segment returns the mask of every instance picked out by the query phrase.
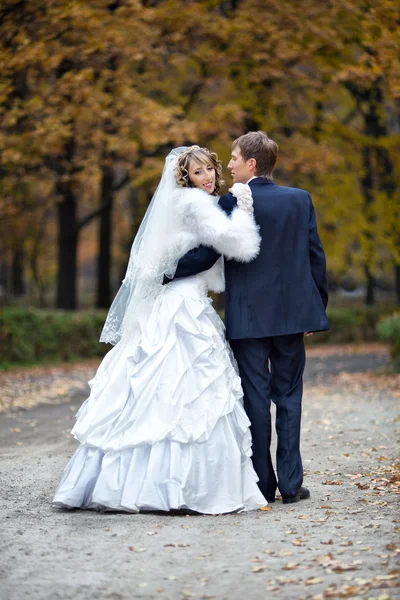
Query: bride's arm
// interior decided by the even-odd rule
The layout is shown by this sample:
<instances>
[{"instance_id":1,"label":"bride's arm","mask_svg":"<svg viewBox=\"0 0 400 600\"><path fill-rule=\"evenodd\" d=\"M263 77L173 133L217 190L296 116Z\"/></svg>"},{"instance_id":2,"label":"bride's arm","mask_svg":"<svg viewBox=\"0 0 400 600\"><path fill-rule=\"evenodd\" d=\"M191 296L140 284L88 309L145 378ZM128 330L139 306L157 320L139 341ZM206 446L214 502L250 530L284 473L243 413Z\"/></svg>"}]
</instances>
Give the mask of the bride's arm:
<instances>
[{"instance_id":1,"label":"bride's arm","mask_svg":"<svg viewBox=\"0 0 400 600\"><path fill-rule=\"evenodd\" d=\"M251 192L250 187L244 184L235 184L232 189L232 193L237 199L237 205L233 209L230 217L215 203L215 199L202 191L193 189L189 191L190 196L189 207L190 213L196 224L197 233L199 237L199 244L210 246L228 258L243 262L249 262L258 255L261 239L254 219Z\"/></svg>"}]
</instances>

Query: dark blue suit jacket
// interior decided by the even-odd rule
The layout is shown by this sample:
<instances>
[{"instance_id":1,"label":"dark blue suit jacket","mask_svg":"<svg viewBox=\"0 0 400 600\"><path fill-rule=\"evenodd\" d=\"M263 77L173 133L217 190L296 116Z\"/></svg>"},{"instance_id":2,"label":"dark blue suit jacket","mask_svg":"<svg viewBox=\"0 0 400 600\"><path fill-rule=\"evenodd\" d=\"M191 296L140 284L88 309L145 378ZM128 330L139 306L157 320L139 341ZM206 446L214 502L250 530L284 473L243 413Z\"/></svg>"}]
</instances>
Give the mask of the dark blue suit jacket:
<instances>
[{"instance_id":1,"label":"dark blue suit jacket","mask_svg":"<svg viewBox=\"0 0 400 600\"><path fill-rule=\"evenodd\" d=\"M310 331L320 331L330 329L325 310L328 300L325 254L318 234L314 208L309 194L303 190L280 186L266 179L259 177L250 182L253 198L255 218L260 227L262 241L259 256L250 263L240 263L233 260L225 260L226 289L225 294L225 322L228 339L258 338L284 335ZM220 255L211 248L201 246L186 254L179 262L175 277L185 277L210 269ZM231 212L237 200L229 193L220 198L219 204L227 214Z\"/></svg>"}]
</instances>

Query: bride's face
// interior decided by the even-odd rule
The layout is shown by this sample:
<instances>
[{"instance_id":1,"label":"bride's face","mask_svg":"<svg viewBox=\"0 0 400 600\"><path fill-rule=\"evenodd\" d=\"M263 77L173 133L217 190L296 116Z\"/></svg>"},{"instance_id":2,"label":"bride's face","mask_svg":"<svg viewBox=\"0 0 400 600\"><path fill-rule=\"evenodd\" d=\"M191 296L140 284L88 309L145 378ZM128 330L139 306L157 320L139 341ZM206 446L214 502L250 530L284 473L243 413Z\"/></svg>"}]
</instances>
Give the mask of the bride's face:
<instances>
[{"instance_id":1,"label":"bride's face","mask_svg":"<svg viewBox=\"0 0 400 600\"><path fill-rule=\"evenodd\" d=\"M203 190L210 194L214 193L215 187L216 175L215 170L211 164L203 164L199 162L192 158L189 163L188 172L190 181L194 186Z\"/></svg>"}]
</instances>

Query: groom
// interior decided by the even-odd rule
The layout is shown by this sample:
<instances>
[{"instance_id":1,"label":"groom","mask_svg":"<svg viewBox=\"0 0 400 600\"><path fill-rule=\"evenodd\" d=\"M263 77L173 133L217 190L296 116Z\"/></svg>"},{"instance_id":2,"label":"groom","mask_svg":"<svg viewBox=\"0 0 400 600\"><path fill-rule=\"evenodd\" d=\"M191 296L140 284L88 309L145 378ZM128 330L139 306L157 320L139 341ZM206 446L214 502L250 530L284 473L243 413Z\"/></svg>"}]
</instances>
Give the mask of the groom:
<instances>
[{"instance_id":1,"label":"groom","mask_svg":"<svg viewBox=\"0 0 400 600\"><path fill-rule=\"evenodd\" d=\"M240 263L233 260L225 260L225 318L227 335L238 363L244 394L244 407L250 420L253 443L253 464L259 478L259 487L268 502L275 502L275 491L278 486L284 503L292 503L309 497L310 493L303 485L303 471L300 449L301 409L305 360L304 333L327 330L329 326L325 310L328 300L325 256L317 229L316 218L310 195L304 190L280 186L274 183L272 176L278 153L278 145L261 131L244 134L233 142L231 159L228 166L234 182L250 184L253 197L255 218L260 228L262 241L259 256L250 263ZM174 278L190 276L209 269L220 256L212 249L202 246L189 252L179 262ZM277 460L277 478L274 471L270 454L271 430L270 399L276 404ZM227 214L231 212L237 200L229 193L220 198L219 204Z\"/></svg>"}]
</instances>

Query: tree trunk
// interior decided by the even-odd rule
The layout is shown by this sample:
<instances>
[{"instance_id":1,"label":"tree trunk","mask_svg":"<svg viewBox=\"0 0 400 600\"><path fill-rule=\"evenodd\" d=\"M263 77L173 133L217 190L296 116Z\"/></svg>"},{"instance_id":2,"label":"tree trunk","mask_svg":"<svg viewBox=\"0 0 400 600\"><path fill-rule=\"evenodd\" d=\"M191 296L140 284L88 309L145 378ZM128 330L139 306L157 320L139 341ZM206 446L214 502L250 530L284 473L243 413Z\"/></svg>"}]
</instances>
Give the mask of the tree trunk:
<instances>
[{"instance_id":1,"label":"tree trunk","mask_svg":"<svg viewBox=\"0 0 400 600\"><path fill-rule=\"evenodd\" d=\"M12 294L15 296L21 296L25 294L24 271L24 265L25 253L23 248L17 248L13 253L12 263L11 268Z\"/></svg>"},{"instance_id":2,"label":"tree trunk","mask_svg":"<svg viewBox=\"0 0 400 600\"><path fill-rule=\"evenodd\" d=\"M97 308L109 308L111 301L111 284L110 280L111 272L112 225L113 197L113 169L109 166L104 166L102 171L101 194L101 206L105 208L101 213L100 217L99 232L99 248L97 278L97 299L96 304Z\"/></svg>"},{"instance_id":3,"label":"tree trunk","mask_svg":"<svg viewBox=\"0 0 400 600\"><path fill-rule=\"evenodd\" d=\"M367 222L373 225L374 219L370 213L370 206L374 200L373 195L373 189L378 189L383 191L391 198L396 192L396 184L394 174L394 167L388 149L379 145L375 148L371 147L366 148L364 152L364 166L365 172L363 180L363 184ZM364 117L364 131L367 136L377 139L382 138L387 136L386 126L382 120L382 115L384 112L384 98L381 86L378 81L376 85L370 91L368 101L368 109ZM366 236L370 238L369 251L369 255L367 255L366 267L365 271L367 279L366 304L373 304L375 299L375 281L370 269L374 252L373 248L375 241L370 231ZM400 283L396 284L397 300L399 303L400 297Z\"/></svg>"},{"instance_id":4,"label":"tree trunk","mask_svg":"<svg viewBox=\"0 0 400 600\"><path fill-rule=\"evenodd\" d=\"M394 268L395 272L395 291L396 297L395 295L396 301L396 305L400 306L400 264L396 264Z\"/></svg>"},{"instance_id":5,"label":"tree trunk","mask_svg":"<svg viewBox=\"0 0 400 600\"><path fill-rule=\"evenodd\" d=\"M8 262L3 261L0 262L0 298L1 296L5 296L8 294L9 290L9 267Z\"/></svg>"},{"instance_id":6,"label":"tree trunk","mask_svg":"<svg viewBox=\"0 0 400 600\"><path fill-rule=\"evenodd\" d=\"M372 232L369 227L372 225L373 221L370 212L374 200L373 193L373 187L372 152L372 148L368 146L363 151L363 159L364 175L361 181L361 186L363 191L364 201L364 209L366 216L366 220L368 227L365 231L365 236L368 241L368 246L365 253L364 270L366 281L366 291L365 302L368 306L374 304L375 300L375 281L371 270L371 266L373 262L374 248L374 237Z\"/></svg>"},{"instance_id":7,"label":"tree trunk","mask_svg":"<svg viewBox=\"0 0 400 600\"><path fill-rule=\"evenodd\" d=\"M365 302L367 306L373 305L375 302L375 279L374 277L367 266L365 267L366 287L366 291Z\"/></svg>"},{"instance_id":8,"label":"tree trunk","mask_svg":"<svg viewBox=\"0 0 400 600\"><path fill-rule=\"evenodd\" d=\"M57 205L58 217L58 264L57 287L57 300L56 304L57 308L71 310L75 310L77 306L77 253L78 245L77 208L77 200L69 182L57 184L57 190L61 199Z\"/></svg>"},{"instance_id":9,"label":"tree trunk","mask_svg":"<svg viewBox=\"0 0 400 600\"><path fill-rule=\"evenodd\" d=\"M348 82L346 86L355 99L358 105L366 104L366 110L363 114L364 125L363 130L364 135L371 139L372 143L365 146L363 150L363 163L364 173L360 183L364 199L364 208L367 226L365 236L368 242L364 265L367 290L365 299L367 304L373 304L375 297L375 283L373 274L375 247L375 241L373 229L375 218L371 209L374 202L374 190L384 190L390 198L395 192L396 188L393 164L388 149L378 145L376 141L387 136L387 129L383 120L384 110L383 82L378 77L375 82L368 88ZM397 289L398 299L400 295L400 289ZM397 287L400 287L400 282Z\"/></svg>"},{"instance_id":10,"label":"tree trunk","mask_svg":"<svg viewBox=\"0 0 400 600\"><path fill-rule=\"evenodd\" d=\"M372 207L374 203L374 190L385 181L387 173L383 174L388 168L384 161L388 158L379 153L375 146L372 144L366 146L363 151L363 160L364 174L361 181L361 185L364 197L364 208L366 217L367 227L365 235L368 241L368 245L366 253L364 269L366 276L366 285L367 287L365 300L367 305L375 304L375 280L373 274L373 266L376 241L372 230L375 219L372 213ZM364 115L364 134L373 141L387 133L384 125L381 121L381 112L383 104L383 95L380 83L378 80L375 85L368 90L367 98L367 109Z\"/></svg>"}]
</instances>

